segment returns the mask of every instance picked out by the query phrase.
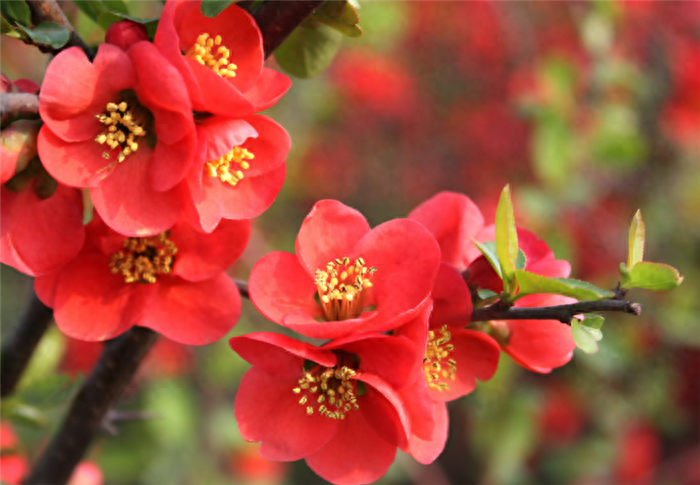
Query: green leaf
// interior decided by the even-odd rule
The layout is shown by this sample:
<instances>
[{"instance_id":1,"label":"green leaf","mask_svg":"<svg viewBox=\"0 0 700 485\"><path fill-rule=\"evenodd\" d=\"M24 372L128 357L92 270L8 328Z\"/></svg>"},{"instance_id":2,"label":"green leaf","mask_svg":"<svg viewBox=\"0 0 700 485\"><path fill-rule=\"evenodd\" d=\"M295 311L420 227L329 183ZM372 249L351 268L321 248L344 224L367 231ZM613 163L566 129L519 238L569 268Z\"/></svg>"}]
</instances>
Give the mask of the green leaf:
<instances>
[{"instance_id":1,"label":"green leaf","mask_svg":"<svg viewBox=\"0 0 700 485\"><path fill-rule=\"evenodd\" d=\"M21 38L22 34L11 25L4 17L0 17L0 33L8 36L14 38Z\"/></svg>"},{"instance_id":2,"label":"green leaf","mask_svg":"<svg viewBox=\"0 0 700 485\"><path fill-rule=\"evenodd\" d=\"M21 26L31 26L31 15L29 7L24 0L15 0L11 1L5 0L0 3L0 12L3 18L4 18L10 23L14 23Z\"/></svg>"},{"instance_id":3,"label":"green leaf","mask_svg":"<svg viewBox=\"0 0 700 485\"><path fill-rule=\"evenodd\" d=\"M77 378L73 378L64 374L52 374L31 382L23 383L23 387L17 391L15 397L21 402L38 409L47 410L67 403L72 396L77 392L83 381L81 377Z\"/></svg>"},{"instance_id":4,"label":"green leaf","mask_svg":"<svg viewBox=\"0 0 700 485\"><path fill-rule=\"evenodd\" d=\"M335 29L344 35L351 37L359 37L364 33L359 25L359 16L355 8L350 2L333 0L334 1L328 1L321 5L313 14L314 18L327 25Z\"/></svg>"},{"instance_id":5,"label":"green leaf","mask_svg":"<svg viewBox=\"0 0 700 485\"><path fill-rule=\"evenodd\" d=\"M628 241L628 261L627 266L632 269L635 265L643 260L645 237L645 226L639 209L634 216L630 227Z\"/></svg>"},{"instance_id":6,"label":"green leaf","mask_svg":"<svg viewBox=\"0 0 700 485\"><path fill-rule=\"evenodd\" d=\"M518 251L518 255L515 262L515 268L519 270L523 270L526 266L527 260L525 253L520 249Z\"/></svg>"},{"instance_id":7,"label":"green leaf","mask_svg":"<svg viewBox=\"0 0 700 485\"><path fill-rule=\"evenodd\" d=\"M25 404L14 398L3 400L2 404L0 414L4 420L9 420L16 423L30 426L34 428L41 428L45 427L48 421L43 412L36 408Z\"/></svg>"},{"instance_id":8,"label":"green leaf","mask_svg":"<svg viewBox=\"0 0 700 485\"><path fill-rule=\"evenodd\" d=\"M100 14L108 10L107 9L101 0L73 0L73 2L80 10L97 23L97 20Z\"/></svg>"},{"instance_id":9,"label":"green leaf","mask_svg":"<svg viewBox=\"0 0 700 485\"><path fill-rule=\"evenodd\" d=\"M590 354L598 352L599 348L597 342L601 338L596 338L597 334L591 332L592 329L584 325L576 319L573 319L571 325L572 336L578 348L584 352ZM598 329L597 333L601 333ZM602 334L600 336L602 339Z\"/></svg>"},{"instance_id":10,"label":"green leaf","mask_svg":"<svg viewBox=\"0 0 700 485\"><path fill-rule=\"evenodd\" d=\"M602 332L600 332L605 320L603 316L596 314L591 313L584 315L584 319L580 324L587 327L596 338L596 342L602 339Z\"/></svg>"},{"instance_id":11,"label":"green leaf","mask_svg":"<svg viewBox=\"0 0 700 485\"><path fill-rule=\"evenodd\" d=\"M531 147L535 172L540 180L552 187L558 187L563 185L570 175L575 161L575 138L573 130L561 119L557 117L551 117L540 121L536 126Z\"/></svg>"},{"instance_id":12,"label":"green leaf","mask_svg":"<svg viewBox=\"0 0 700 485\"><path fill-rule=\"evenodd\" d=\"M475 240L473 240L474 243L480 251L485 257L489 262L496 272L498 276L502 279L502 271L498 259L496 252L495 242L490 242L480 243Z\"/></svg>"},{"instance_id":13,"label":"green leaf","mask_svg":"<svg viewBox=\"0 0 700 485\"><path fill-rule=\"evenodd\" d=\"M105 11L98 15L97 23L104 29L106 30L113 24L122 20L130 20L137 23L143 24L146 28L149 38L153 38L159 19L160 18L141 18L119 13Z\"/></svg>"},{"instance_id":14,"label":"green leaf","mask_svg":"<svg viewBox=\"0 0 700 485\"><path fill-rule=\"evenodd\" d=\"M504 291L513 294L517 286L515 279L515 262L518 256L518 240L509 185L505 185L500 198L496 212L495 226L496 238L496 251L502 271L502 277L504 284Z\"/></svg>"},{"instance_id":15,"label":"green leaf","mask_svg":"<svg viewBox=\"0 0 700 485\"><path fill-rule=\"evenodd\" d=\"M520 290L516 296L516 299L532 294L557 294L575 298L580 301L592 301L614 297L614 293L610 291L604 290L590 283L581 280L562 278L552 278L521 270L516 270L516 275Z\"/></svg>"},{"instance_id":16,"label":"green leaf","mask_svg":"<svg viewBox=\"0 0 700 485\"><path fill-rule=\"evenodd\" d=\"M64 27L52 22L45 21L40 23L33 28L35 29L30 29L20 25L19 27L36 43L48 45L56 49L63 47L69 39L71 33Z\"/></svg>"},{"instance_id":17,"label":"green leaf","mask_svg":"<svg viewBox=\"0 0 700 485\"><path fill-rule=\"evenodd\" d=\"M675 288L681 284L684 279L674 267L665 264L642 261L636 264L630 269L622 262L620 268L622 276L621 286L628 289L633 288L638 288L654 290L669 290Z\"/></svg>"},{"instance_id":18,"label":"green leaf","mask_svg":"<svg viewBox=\"0 0 700 485\"><path fill-rule=\"evenodd\" d=\"M275 58L280 66L291 75L301 78L308 78L320 74L330 63L336 54L342 40L342 34L330 27L310 17L302 23L279 47L275 52Z\"/></svg>"},{"instance_id":19,"label":"green leaf","mask_svg":"<svg viewBox=\"0 0 700 485\"><path fill-rule=\"evenodd\" d=\"M484 300L498 296L499 295L491 290L485 289L479 289L477 292L480 299Z\"/></svg>"},{"instance_id":20,"label":"green leaf","mask_svg":"<svg viewBox=\"0 0 700 485\"><path fill-rule=\"evenodd\" d=\"M212 18L218 15L236 0L202 0L200 8L201 13L205 16Z\"/></svg>"},{"instance_id":21,"label":"green leaf","mask_svg":"<svg viewBox=\"0 0 700 485\"><path fill-rule=\"evenodd\" d=\"M107 10L114 13L127 15L128 11L125 3L121 0L102 0L103 3Z\"/></svg>"}]
</instances>

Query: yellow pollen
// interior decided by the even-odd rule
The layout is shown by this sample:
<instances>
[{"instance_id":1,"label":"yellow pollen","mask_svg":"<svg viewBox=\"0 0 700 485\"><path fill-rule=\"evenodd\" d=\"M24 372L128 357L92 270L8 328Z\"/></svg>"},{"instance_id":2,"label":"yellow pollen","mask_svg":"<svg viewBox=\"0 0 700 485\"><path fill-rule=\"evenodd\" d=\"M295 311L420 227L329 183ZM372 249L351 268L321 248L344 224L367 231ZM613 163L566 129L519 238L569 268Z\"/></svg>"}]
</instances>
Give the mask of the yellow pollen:
<instances>
[{"instance_id":1,"label":"yellow pollen","mask_svg":"<svg viewBox=\"0 0 700 485\"><path fill-rule=\"evenodd\" d=\"M118 104L111 102L106 104L106 110L101 114L95 116L101 123L105 125L106 129L95 138L96 142L102 145L107 145L111 150L120 149L116 160L120 163L130 154L134 152L138 149L138 144L135 137L143 137L146 133L139 120L135 120L127 102L123 101ZM109 150L102 153L103 158L109 160L111 156Z\"/></svg>"},{"instance_id":2,"label":"yellow pollen","mask_svg":"<svg viewBox=\"0 0 700 485\"><path fill-rule=\"evenodd\" d=\"M440 337L432 330L429 331L428 343L423 363L423 368L428 387L440 391L446 391L450 389L449 384L444 381L455 380L456 370L456 361L450 357L454 350L454 345L450 343L451 339L451 335L445 324L440 330Z\"/></svg>"},{"instance_id":3,"label":"yellow pollen","mask_svg":"<svg viewBox=\"0 0 700 485\"><path fill-rule=\"evenodd\" d=\"M364 308L366 297L372 286L371 278L377 268L365 266L365 261L361 258L357 258L352 264L348 256L328 263L325 269L317 269L315 275L315 282L326 321L353 319L360 316Z\"/></svg>"},{"instance_id":4,"label":"yellow pollen","mask_svg":"<svg viewBox=\"0 0 700 485\"><path fill-rule=\"evenodd\" d=\"M110 263L111 273L123 275L126 283L153 283L157 281L156 275L163 274L170 274L177 249L174 243L168 239L168 231L155 236L141 238L137 237L129 237L123 241L123 249L112 255Z\"/></svg>"},{"instance_id":5,"label":"yellow pollen","mask_svg":"<svg viewBox=\"0 0 700 485\"><path fill-rule=\"evenodd\" d=\"M219 35L212 39L208 33L203 33L197 39L186 55L195 60L200 64L209 68L222 77L227 78L235 77L237 66L229 61L231 54L228 48L222 45L222 37Z\"/></svg>"},{"instance_id":6,"label":"yellow pollen","mask_svg":"<svg viewBox=\"0 0 700 485\"><path fill-rule=\"evenodd\" d=\"M299 386L291 390L295 395L304 394L298 401L304 407L307 415L319 414L330 419L344 419L348 412L359 409L356 396L357 388L355 378L357 373L352 369L345 366L338 368L322 368L318 366L312 372L306 373L304 377L298 381Z\"/></svg>"},{"instance_id":7,"label":"yellow pollen","mask_svg":"<svg viewBox=\"0 0 700 485\"><path fill-rule=\"evenodd\" d=\"M207 162L204 167L205 173L211 177L217 177L223 182L227 183L233 186L237 185L238 182L244 178L243 170L249 169L250 165L247 160L254 160L254 154L246 149L239 146L233 148L221 158Z\"/></svg>"}]
</instances>

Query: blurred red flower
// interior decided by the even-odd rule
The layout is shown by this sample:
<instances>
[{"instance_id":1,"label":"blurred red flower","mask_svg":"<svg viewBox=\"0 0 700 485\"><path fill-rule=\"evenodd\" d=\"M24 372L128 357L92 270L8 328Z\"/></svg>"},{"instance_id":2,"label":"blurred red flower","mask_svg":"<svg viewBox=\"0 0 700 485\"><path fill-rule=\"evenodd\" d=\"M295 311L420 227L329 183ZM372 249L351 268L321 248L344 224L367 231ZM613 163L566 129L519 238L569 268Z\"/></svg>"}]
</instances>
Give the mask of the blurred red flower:
<instances>
[{"instance_id":1,"label":"blurred red flower","mask_svg":"<svg viewBox=\"0 0 700 485\"><path fill-rule=\"evenodd\" d=\"M25 474L29 469L29 465L26 456L18 451L18 440L10 424L6 422L0 422L0 481L9 485L20 485Z\"/></svg>"}]
</instances>

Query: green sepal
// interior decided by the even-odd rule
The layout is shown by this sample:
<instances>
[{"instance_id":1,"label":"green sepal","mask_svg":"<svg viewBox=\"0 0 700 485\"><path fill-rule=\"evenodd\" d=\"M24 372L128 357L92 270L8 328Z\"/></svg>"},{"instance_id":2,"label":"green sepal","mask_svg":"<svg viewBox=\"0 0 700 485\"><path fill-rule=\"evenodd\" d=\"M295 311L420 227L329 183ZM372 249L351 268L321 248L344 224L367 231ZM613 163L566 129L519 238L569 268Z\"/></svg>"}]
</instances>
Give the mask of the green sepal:
<instances>
[{"instance_id":1,"label":"green sepal","mask_svg":"<svg viewBox=\"0 0 700 485\"><path fill-rule=\"evenodd\" d=\"M323 4L313 13L313 17L319 21L335 29L343 35L351 37L359 37L363 35L363 31L359 25L359 16L354 5L347 1L328 1Z\"/></svg>"},{"instance_id":2,"label":"green sepal","mask_svg":"<svg viewBox=\"0 0 700 485\"><path fill-rule=\"evenodd\" d=\"M212 18L215 17L225 10L225 9L237 0L202 0L200 7L200 11L204 16Z\"/></svg>"},{"instance_id":3,"label":"green sepal","mask_svg":"<svg viewBox=\"0 0 700 485\"><path fill-rule=\"evenodd\" d=\"M632 268L638 263L643 261L643 257L645 240L645 226L639 209L634 216L630 227L628 239L628 260L627 267Z\"/></svg>"},{"instance_id":4,"label":"green sepal","mask_svg":"<svg viewBox=\"0 0 700 485\"><path fill-rule=\"evenodd\" d=\"M505 185L500 197L496 212L495 224L496 242L496 252L501 269L504 291L509 294L514 294L517 288L517 282L515 279L515 262L518 257L518 240L509 185Z\"/></svg>"},{"instance_id":5,"label":"green sepal","mask_svg":"<svg viewBox=\"0 0 700 485\"><path fill-rule=\"evenodd\" d=\"M11 1L7 0L3 0L0 4L0 12L2 16L8 23L23 26L31 26L31 14L28 4L23 0L15 0Z\"/></svg>"},{"instance_id":6,"label":"green sepal","mask_svg":"<svg viewBox=\"0 0 700 485\"><path fill-rule=\"evenodd\" d=\"M68 41L71 33L64 27L52 22L44 21L35 26L33 29L28 28L22 25L17 26L21 29L36 43L48 45L55 49L58 49L64 46Z\"/></svg>"},{"instance_id":7,"label":"green sepal","mask_svg":"<svg viewBox=\"0 0 700 485\"><path fill-rule=\"evenodd\" d=\"M613 292L602 289L590 283L576 279L566 278L552 278L521 270L516 270L516 277L519 284L520 290L515 297L516 300L525 296L532 294L557 294L574 298L580 301L592 301L611 298L615 296Z\"/></svg>"},{"instance_id":8,"label":"green sepal","mask_svg":"<svg viewBox=\"0 0 700 485\"><path fill-rule=\"evenodd\" d=\"M280 66L291 75L301 78L309 78L320 74L330 63L337 53L342 40L342 34L312 17L305 20L275 51L275 58Z\"/></svg>"},{"instance_id":9,"label":"green sepal","mask_svg":"<svg viewBox=\"0 0 700 485\"><path fill-rule=\"evenodd\" d=\"M684 279L674 267L665 264L642 261L637 263L631 269L624 263L620 263L621 281L621 286L626 289L637 288L656 290L669 290L678 287Z\"/></svg>"},{"instance_id":10,"label":"green sepal","mask_svg":"<svg viewBox=\"0 0 700 485\"><path fill-rule=\"evenodd\" d=\"M18 401L41 410L51 409L61 405L65 404L76 394L82 383L83 377L78 377L74 378L65 374L51 374L43 377L26 382L23 380L20 387L17 391L14 396Z\"/></svg>"}]
</instances>

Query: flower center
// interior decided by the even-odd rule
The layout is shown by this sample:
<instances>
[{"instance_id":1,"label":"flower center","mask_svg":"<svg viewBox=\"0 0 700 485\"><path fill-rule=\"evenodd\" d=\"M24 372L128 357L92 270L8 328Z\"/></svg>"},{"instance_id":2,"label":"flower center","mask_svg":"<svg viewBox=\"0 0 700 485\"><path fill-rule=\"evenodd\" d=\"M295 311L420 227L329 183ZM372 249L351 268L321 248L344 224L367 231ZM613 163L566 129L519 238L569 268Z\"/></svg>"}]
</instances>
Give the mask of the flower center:
<instances>
[{"instance_id":1,"label":"flower center","mask_svg":"<svg viewBox=\"0 0 700 485\"><path fill-rule=\"evenodd\" d=\"M153 283L157 282L156 275L163 274L170 274L177 249L174 243L168 239L168 231L155 236L145 237L129 237L123 241L124 249L112 255L110 263L111 273L123 275L126 283Z\"/></svg>"},{"instance_id":2,"label":"flower center","mask_svg":"<svg viewBox=\"0 0 700 485\"><path fill-rule=\"evenodd\" d=\"M357 258L352 264L348 256L328 263L325 269L317 269L315 275L315 282L326 321L353 319L361 315L367 295L373 285L371 281L372 274L377 270L373 267L366 267L363 258Z\"/></svg>"},{"instance_id":3,"label":"flower center","mask_svg":"<svg viewBox=\"0 0 700 485\"><path fill-rule=\"evenodd\" d=\"M299 404L305 406L307 415L311 416L316 412L330 419L344 419L348 412L359 409L357 402L357 385L355 380L356 372L352 369L346 366L330 368L323 368L318 366L305 374L303 378L298 381L299 385L291 390L296 394L300 395Z\"/></svg>"},{"instance_id":4,"label":"flower center","mask_svg":"<svg viewBox=\"0 0 700 485\"><path fill-rule=\"evenodd\" d=\"M220 34L213 38L207 33L203 33L197 39L186 55L195 60L200 64L209 68L222 77L227 78L235 77L237 66L229 62L229 58L231 54L228 48L222 45L222 39Z\"/></svg>"},{"instance_id":5,"label":"flower center","mask_svg":"<svg viewBox=\"0 0 700 485\"><path fill-rule=\"evenodd\" d=\"M423 363L423 368L427 383L429 388L441 391L446 391L450 389L449 384L444 380L455 380L456 368L456 361L450 357L454 349L454 345L450 343L451 339L451 335L446 325L441 328L439 337L433 329L429 331L428 343Z\"/></svg>"},{"instance_id":6,"label":"flower center","mask_svg":"<svg viewBox=\"0 0 700 485\"><path fill-rule=\"evenodd\" d=\"M250 167L248 160L254 160L254 154L246 149L239 146L237 146L219 159L210 161L205 164L205 173L211 177L217 177L223 182L235 186L240 180L244 178L244 174L242 170L246 170Z\"/></svg>"},{"instance_id":7,"label":"flower center","mask_svg":"<svg viewBox=\"0 0 700 485\"><path fill-rule=\"evenodd\" d=\"M118 104L111 102L107 104L106 109L103 113L95 116L99 121L106 126L106 130L96 137L95 141L102 145L106 144L113 150L118 149L120 150L116 160L121 163L126 157L138 149L138 144L135 137L143 137L146 133L142 125L142 121L130 111L129 105L125 100ZM110 151L106 151L101 155L106 159L110 159Z\"/></svg>"}]
</instances>

